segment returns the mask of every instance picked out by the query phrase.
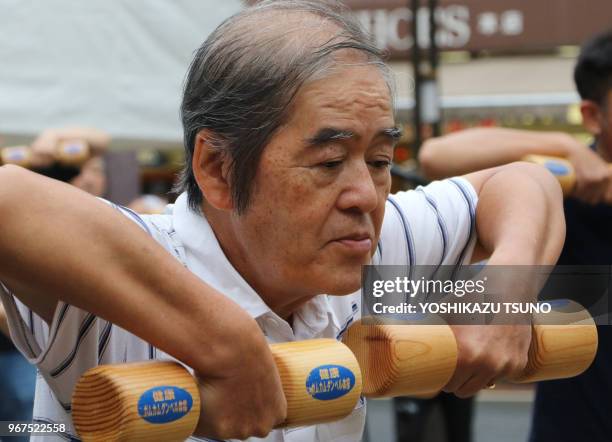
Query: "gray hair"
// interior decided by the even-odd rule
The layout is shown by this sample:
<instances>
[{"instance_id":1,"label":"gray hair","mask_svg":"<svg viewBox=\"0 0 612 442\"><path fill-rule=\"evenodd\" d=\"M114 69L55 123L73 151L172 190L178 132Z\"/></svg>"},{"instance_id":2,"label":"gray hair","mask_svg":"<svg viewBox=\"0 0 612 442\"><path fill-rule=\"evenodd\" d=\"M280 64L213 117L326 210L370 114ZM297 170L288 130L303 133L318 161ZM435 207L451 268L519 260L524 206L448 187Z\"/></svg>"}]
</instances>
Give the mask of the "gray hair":
<instances>
[{"instance_id":1,"label":"gray hair","mask_svg":"<svg viewBox=\"0 0 612 442\"><path fill-rule=\"evenodd\" d=\"M336 55L338 51L347 50L359 55L363 62L377 66L381 70L393 97L393 85L390 72L383 60L383 55L373 42L371 37L344 7L332 1L298 0L268 0L247 8L223 22L207 39L197 52L188 70L181 107L186 162L175 190L187 191L190 209L198 212L203 201L203 195L195 179L191 164L197 135L200 130L209 129L214 138L210 144L230 159L229 180L235 209L240 215L248 208L254 179L262 152L280 126L288 122L292 100L305 83L324 77L340 61Z\"/></svg>"}]
</instances>

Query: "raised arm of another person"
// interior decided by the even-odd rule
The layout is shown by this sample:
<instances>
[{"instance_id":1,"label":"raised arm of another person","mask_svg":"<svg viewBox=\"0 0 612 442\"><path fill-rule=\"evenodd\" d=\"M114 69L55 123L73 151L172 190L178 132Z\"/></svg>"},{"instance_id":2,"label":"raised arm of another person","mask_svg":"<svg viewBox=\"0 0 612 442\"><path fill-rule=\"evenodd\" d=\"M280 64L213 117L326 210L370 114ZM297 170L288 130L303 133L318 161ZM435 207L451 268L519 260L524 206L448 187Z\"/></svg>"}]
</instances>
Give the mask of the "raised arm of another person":
<instances>
[{"instance_id":1,"label":"raised arm of another person","mask_svg":"<svg viewBox=\"0 0 612 442\"><path fill-rule=\"evenodd\" d=\"M541 132L500 128L474 128L427 140L419 151L419 162L424 173L431 179L436 179L468 173L517 161L529 154L535 154L564 157L570 161L574 167L576 175L576 187L572 195L590 203L600 202L612 196L612 172L607 163L592 150L578 141L570 135L560 132Z\"/></svg>"},{"instance_id":2,"label":"raised arm of another person","mask_svg":"<svg viewBox=\"0 0 612 442\"><path fill-rule=\"evenodd\" d=\"M565 224L560 186L551 174L540 166L526 163L515 163L469 174L464 177L471 183L479 197L476 212L477 247L490 257L487 265L522 266L554 265L561 251L565 236ZM531 335L531 328L523 325L457 325L452 327L456 335L459 349L457 370L445 390L463 397L470 396L499 379L520 374L526 365ZM533 302L535 294L521 286L516 280L508 285L508 300L515 302Z\"/></svg>"},{"instance_id":3,"label":"raised arm of another person","mask_svg":"<svg viewBox=\"0 0 612 442\"><path fill-rule=\"evenodd\" d=\"M134 223L103 202L71 186L49 179L15 166L1 166L0 171L0 216L2 223L0 234L0 281L26 305L50 324L57 318L56 304L60 300L97 315L131 332L190 366L207 382L201 386L203 402L200 434L223 439L265 434L285 418L286 406L277 371L265 339L255 321L235 303L214 290L189 271Z\"/></svg>"}]
</instances>

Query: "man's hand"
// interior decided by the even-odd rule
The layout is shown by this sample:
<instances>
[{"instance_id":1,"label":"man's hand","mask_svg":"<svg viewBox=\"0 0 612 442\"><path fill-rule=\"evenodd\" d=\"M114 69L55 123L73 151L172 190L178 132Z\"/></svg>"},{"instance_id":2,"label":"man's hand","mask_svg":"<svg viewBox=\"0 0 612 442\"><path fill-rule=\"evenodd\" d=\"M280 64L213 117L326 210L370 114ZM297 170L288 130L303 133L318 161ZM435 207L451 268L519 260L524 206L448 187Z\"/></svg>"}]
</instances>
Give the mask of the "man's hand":
<instances>
[{"instance_id":1,"label":"man's hand","mask_svg":"<svg viewBox=\"0 0 612 442\"><path fill-rule=\"evenodd\" d=\"M199 380L202 407L199 422L194 434L219 439L245 439L249 437L264 437L276 426L282 423L286 418L287 406L279 375L267 342L255 322L251 319L238 327L236 323L228 324L228 334L236 334L236 339L227 339L225 348L220 351L221 355L218 367L223 368L212 374L195 373Z\"/></svg>"},{"instance_id":2,"label":"man's hand","mask_svg":"<svg viewBox=\"0 0 612 442\"><path fill-rule=\"evenodd\" d=\"M38 135L31 145L32 161L34 167L46 167L50 166L55 162L56 154L61 138L55 129L46 129Z\"/></svg>"},{"instance_id":3,"label":"man's hand","mask_svg":"<svg viewBox=\"0 0 612 442\"><path fill-rule=\"evenodd\" d=\"M576 178L576 185L574 190L572 196L589 204L607 203L612 204L612 170L607 162L589 148L573 140L575 144L568 150L569 154L567 158L572 164L575 170Z\"/></svg>"},{"instance_id":4,"label":"man's hand","mask_svg":"<svg viewBox=\"0 0 612 442\"><path fill-rule=\"evenodd\" d=\"M527 325L456 325L451 327L456 337L458 348L458 356L457 367L453 376L444 389L445 392L454 393L459 397L464 398L472 396L482 389L492 385L497 381L506 378L512 378L520 375L526 366L528 351L531 340L531 327Z\"/></svg>"}]
</instances>

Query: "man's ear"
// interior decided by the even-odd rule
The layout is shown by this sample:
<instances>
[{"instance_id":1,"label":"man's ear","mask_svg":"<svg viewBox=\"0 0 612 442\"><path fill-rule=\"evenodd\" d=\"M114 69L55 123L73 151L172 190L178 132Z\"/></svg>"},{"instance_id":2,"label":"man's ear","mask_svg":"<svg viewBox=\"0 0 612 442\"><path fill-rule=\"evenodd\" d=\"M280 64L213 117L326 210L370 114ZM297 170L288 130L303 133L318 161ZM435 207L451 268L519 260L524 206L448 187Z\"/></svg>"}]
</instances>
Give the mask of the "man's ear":
<instances>
[{"instance_id":1,"label":"man's ear","mask_svg":"<svg viewBox=\"0 0 612 442\"><path fill-rule=\"evenodd\" d=\"M580 105L580 110L582 115L583 121L583 125L587 131L596 137L600 135L602 130L601 123L601 109L599 105L595 102L590 100L583 100Z\"/></svg>"},{"instance_id":2,"label":"man's ear","mask_svg":"<svg viewBox=\"0 0 612 442\"><path fill-rule=\"evenodd\" d=\"M215 208L221 210L232 210L233 206L230 183L228 179L228 174L230 162L228 155L222 152L216 147L216 143L220 142L211 131L207 129L202 129L196 136L192 161L192 167L196 181L206 201Z\"/></svg>"}]
</instances>

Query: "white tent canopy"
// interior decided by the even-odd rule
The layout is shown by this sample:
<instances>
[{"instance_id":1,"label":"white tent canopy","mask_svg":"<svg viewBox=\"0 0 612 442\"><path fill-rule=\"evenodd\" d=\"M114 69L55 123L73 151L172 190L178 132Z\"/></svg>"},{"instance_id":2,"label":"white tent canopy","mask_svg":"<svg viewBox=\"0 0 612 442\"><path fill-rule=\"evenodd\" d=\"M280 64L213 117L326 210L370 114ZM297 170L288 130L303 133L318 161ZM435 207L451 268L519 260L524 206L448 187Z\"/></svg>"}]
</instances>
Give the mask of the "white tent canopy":
<instances>
[{"instance_id":1,"label":"white tent canopy","mask_svg":"<svg viewBox=\"0 0 612 442\"><path fill-rule=\"evenodd\" d=\"M178 112L183 80L193 53L216 26L243 6L242 0L0 0L0 134L16 135L19 140L33 136L45 128L67 125L87 125L105 129L116 139L154 140L174 146L182 138ZM571 79L574 59L545 56L496 58L441 65L439 72L441 103L444 108L485 107L518 104L524 106L566 105L578 101ZM398 104L400 112L412 108L412 71L408 63L394 62L392 66L398 81Z\"/></svg>"},{"instance_id":2,"label":"white tent canopy","mask_svg":"<svg viewBox=\"0 0 612 442\"><path fill-rule=\"evenodd\" d=\"M242 7L240 0L53 0L0 0L0 133L35 134L47 127L66 125L89 125L108 130L114 137L168 140L180 140L181 134L178 111L183 80L193 53L219 23Z\"/></svg>"}]
</instances>

